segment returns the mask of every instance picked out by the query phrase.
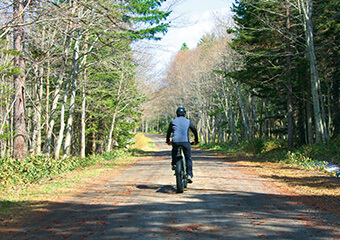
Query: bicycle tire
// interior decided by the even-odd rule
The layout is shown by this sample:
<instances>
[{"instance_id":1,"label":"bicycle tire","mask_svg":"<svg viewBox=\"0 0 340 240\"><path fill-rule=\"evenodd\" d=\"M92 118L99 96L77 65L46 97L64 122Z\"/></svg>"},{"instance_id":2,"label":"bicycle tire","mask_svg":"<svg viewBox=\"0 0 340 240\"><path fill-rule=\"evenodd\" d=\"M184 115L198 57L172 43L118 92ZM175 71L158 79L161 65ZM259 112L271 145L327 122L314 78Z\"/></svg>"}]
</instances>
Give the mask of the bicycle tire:
<instances>
[{"instance_id":1,"label":"bicycle tire","mask_svg":"<svg viewBox=\"0 0 340 240\"><path fill-rule=\"evenodd\" d=\"M175 169L176 179L177 193L183 193L184 191L184 184L185 186L184 179L184 172L182 162L182 160L181 159L176 162L176 171Z\"/></svg>"}]
</instances>

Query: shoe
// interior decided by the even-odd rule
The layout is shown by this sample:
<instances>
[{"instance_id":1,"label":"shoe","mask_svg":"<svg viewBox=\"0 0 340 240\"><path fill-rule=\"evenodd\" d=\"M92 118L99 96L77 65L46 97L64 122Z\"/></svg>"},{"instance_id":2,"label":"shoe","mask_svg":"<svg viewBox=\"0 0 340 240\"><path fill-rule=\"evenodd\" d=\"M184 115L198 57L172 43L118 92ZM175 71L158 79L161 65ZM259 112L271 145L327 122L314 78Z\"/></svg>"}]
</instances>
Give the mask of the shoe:
<instances>
[{"instance_id":1,"label":"shoe","mask_svg":"<svg viewBox=\"0 0 340 240\"><path fill-rule=\"evenodd\" d=\"M190 176L188 176L187 179L188 183L193 183L192 177Z\"/></svg>"}]
</instances>

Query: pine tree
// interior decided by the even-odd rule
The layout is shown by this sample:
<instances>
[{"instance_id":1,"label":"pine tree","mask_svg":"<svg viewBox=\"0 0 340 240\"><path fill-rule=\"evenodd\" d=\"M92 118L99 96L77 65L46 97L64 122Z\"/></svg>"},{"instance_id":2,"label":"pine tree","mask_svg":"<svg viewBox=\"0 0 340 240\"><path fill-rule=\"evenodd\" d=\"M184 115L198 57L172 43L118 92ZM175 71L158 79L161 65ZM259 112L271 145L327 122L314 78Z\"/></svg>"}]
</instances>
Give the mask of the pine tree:
<instances>
[{"instance_id":1,"label":"pine tree","mask_svg":"<svg viewBox=\"0 0 340 240\"><path fill-rule=\"evenodd\" d=\"M186 43L183 43L180 49L180 51L185 51L189 50L189 48Z\"/></svg>"}]
</instances>

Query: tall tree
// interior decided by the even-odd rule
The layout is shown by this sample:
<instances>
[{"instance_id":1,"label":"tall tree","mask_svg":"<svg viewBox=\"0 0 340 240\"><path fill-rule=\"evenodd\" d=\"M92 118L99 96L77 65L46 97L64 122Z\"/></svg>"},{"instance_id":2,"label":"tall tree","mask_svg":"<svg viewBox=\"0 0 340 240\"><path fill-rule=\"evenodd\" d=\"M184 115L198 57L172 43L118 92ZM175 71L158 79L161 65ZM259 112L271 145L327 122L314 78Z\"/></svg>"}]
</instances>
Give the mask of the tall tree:
<instances>
[{"instance_id":1,"label":"tall tree","mask_svg":"<svg viewBox=\"0 0 340 240\"><path fill-rule=\"evenodd\" d=\"M320 75L321 79L323 79L327 86L326 92L328 109L329 114L328 129L330 133L336 136L340 134L340 104L339 100L340 66L340 24L339 26L340 18L340 2L333 0L316 0L313 7L314 11L314 36Z\"/></svg>"},{"instance_id":2,"label":"tall tree","mask_svg":"<svg viewBox=\"0 0 340 240\"><path fill-rule=\"evenodd\" d=\"M91 142L95 134L86 134L94 129L93 133L102 131L104 135L97 135L104 139L111 126L112 115L108 117L104 110L97 113L93 105L101 106L104 100L99 97L97 103L92 103L93 86L98 86L100 79L92 78L94 74L93 70L95 65L111 65L110 71L123 73L121 66L135 65L135 60L124 56L131 55L130 44L141 39L148 39L159 40L171 24L166 20L171 12L160 10L164 0L132 1L77 0L73 1L20 1L5 2L0 11L5 20L0 23L0 37L7 40L14 39L15 51L7 51L1 43L1 53L11 54L15 55L15 71L9 67L5 70L12 73L4 75L5 58L0 59L4 63L1 67L1 103L5 104L7 108L0 108L1 119L6 119L6 124L1 121L1 149L5 148L9 150L14 146L13 156L20 158L25 157L28 145L32 154L39 154L41 146L45 154L49 155L53 152L57 159L62 151L67 154L78 154L81 150L81 156L85 156L85 142ZM132 74L125 74L124 79L131 85L123 90L130 97L125 109L117 114L112 134L112 139L126 143L132 135L123 133L132 130L138 115L137 104L143 97L135 90L135 71L130 69ZM16 92L14 98L15 106L14 115L10 114L12 105L7 102L11 99L4 93L9 90L4 84L13 73ZM83 92L79 91L79 83L85 83L84 78L90 86L83 84ZM80 107L82 112L81 125L77 117ZM111 83L117 84L116 77L111 75ZM120 66L109 63L121 59ZM80 147L78 139L80 131L83 133ZM24 40L24 27L29 33ZM29 103L25 105L25 93ZM114 85L105 90L116 89ZM15 134L15 140L11 138L10 134ZM25 46L25 59L22 55ZM7 14L12 13L13 8L13 18ZM30 18L25 18L23 14L27 14ZM106 69L99 67L95 70L101 70ZM92 142L94 147L99 142ZM83 127L78 129L78 123ZM6 151L1 151L2 156Z\"/></svg>"},{"instance_id":3,"label":"tall tree","mask_svg":"<svg viewBox=\"0 0 340 240\"><path fill-rule=\"evenodd\" d=\"M24 49L24 34L25 36L24 27L25 16L24 14L25 0L15 0L13 6L13 14L15 26L13 33L14 49L17 53L14 59L14 66L19 70L19 74L14 75L14 109L13 113L14 129L15 135L13 145L13 158L25 158L27 155L27 148L26 144L27 140L26 132L25 115L25 70Z\"/></svg>"},{"instance_id":4,"label":"tall tree","mask_svg":"<svg viewBox=\"0 0 340 240\"><path fill-rule=\"evenodd\" d=\"M321 90L321 85L317 63L314 44L314 39L312 18L313 8L313 0L299 0L300 5L303 15L304 25L306 44L307 56L309 60L310 70L310 77L312 93L313 98L314 116L316 129L315 134L316 132L316 141L318 142L322 141L325 142L329 138L327 134L326 127L325 119L322 113L322 103L321 99L322 95Z\"/></svg>"}]
</instances>

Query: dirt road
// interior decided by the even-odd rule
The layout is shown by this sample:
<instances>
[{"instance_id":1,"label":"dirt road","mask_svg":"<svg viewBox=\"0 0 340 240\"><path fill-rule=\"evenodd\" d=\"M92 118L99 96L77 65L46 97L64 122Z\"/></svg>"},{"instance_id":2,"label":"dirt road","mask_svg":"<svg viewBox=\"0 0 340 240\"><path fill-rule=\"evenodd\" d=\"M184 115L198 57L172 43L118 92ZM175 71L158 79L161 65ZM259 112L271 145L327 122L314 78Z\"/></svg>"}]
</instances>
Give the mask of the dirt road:
<instances>
[{"instance_id":1,"label":"dirt road","mask_svg":"<svg viewBox=\"0 0 340 240\"><path fill-rule=\"evenodd\" d=\"M251 174L246 174L246 170L242 166L223 157L218 157L197 151L193 151L194 167L194 181L183 194L177 194L175 188L175 178L170 167L170 148L164 142L164 138L157 136L150 136L155 142L157 149L152 157L145 158L115 177L104 185L94 187L76 196L70 201L59 204L51 212L39 219L35 219L23 226L20 233L11 234L9 239L340 239L339 216L332 216L304 206L297 197L291 197L285 192L276 187L275 183Z\"/></svg>"}]
</instances>

